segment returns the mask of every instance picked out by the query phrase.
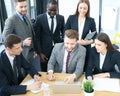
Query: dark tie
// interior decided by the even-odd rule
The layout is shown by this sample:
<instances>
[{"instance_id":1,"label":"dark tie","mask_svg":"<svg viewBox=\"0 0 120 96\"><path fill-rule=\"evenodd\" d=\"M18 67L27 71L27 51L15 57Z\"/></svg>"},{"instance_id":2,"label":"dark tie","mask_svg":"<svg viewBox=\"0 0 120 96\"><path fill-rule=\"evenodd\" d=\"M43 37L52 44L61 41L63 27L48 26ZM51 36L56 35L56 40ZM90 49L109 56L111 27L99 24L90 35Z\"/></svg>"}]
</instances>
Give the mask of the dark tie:
<instances>
[{"instance_id":1,"label":"dark tie","mask_svg":"<svg viewBox=\"0 0 120 96\"><path fill-rule=\"evenodd\" d=\"M51 18L51 31L53 34L54 24L54 16L49 17Z\"/></svg>"},{"instance_id":2,"label":"dark tie","mask_svg":"<svg viewBox=\"0 0 120 96\"><path fill-rule=\"evenodd\" d=\"M70 53L71 53L69 50L66 60L66 73L68 73L68 65L70 57Z\"/></svg>"},{"instance_id":3,"label":"dark tie","mask_svg":"<svg viewBox=\"0 0 120 96\"><path fill-rule=\"evenodd\" d=\"M23 19L26 25L28 25L27 21L25 16L23 16Z\"/></svg>"},{"instance_id":4,"label":"dark tie","mask_svg":"<svg viewBox=\"0 0 120 96\"><path fill-rule=\"evenodd\" d=\"M17 70L16 62L16 58L14 58L13 63L13 68L14 80L17 84L18 83L17 74L18 73Z\"/></svg>"}]
</instances>

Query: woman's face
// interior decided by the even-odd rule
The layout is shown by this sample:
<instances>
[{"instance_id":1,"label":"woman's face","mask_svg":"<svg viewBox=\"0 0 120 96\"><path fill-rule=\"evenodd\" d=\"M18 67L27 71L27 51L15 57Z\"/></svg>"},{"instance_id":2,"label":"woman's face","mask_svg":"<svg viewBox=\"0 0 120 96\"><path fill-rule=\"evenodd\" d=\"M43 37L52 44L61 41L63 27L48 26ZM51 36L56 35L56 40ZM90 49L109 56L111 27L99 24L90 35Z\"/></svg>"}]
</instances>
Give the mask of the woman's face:
<instances>
[{"instance_id":1,"label":"woman's face","mask_svg":"<svg viewBox=\"0 0 120 96\"><path fill-rule=\"evenodd\" d=\"M79 15L83 17L87 15L86 14L88 10L88 5L85 3L80 3L78 7L78 9Z\"/></svg>"},{"instance_id":2,"label":"woman's face","mask_svg":"<svg viewBox=\"0 0 120 96\"><path fill-rule=\"evenodd\" d=\"M105 42L100 41L97 39L95 39L95 47L98 53L104 53L107 49L107 44L103 43Z\"/></svg>"}]
</instances>

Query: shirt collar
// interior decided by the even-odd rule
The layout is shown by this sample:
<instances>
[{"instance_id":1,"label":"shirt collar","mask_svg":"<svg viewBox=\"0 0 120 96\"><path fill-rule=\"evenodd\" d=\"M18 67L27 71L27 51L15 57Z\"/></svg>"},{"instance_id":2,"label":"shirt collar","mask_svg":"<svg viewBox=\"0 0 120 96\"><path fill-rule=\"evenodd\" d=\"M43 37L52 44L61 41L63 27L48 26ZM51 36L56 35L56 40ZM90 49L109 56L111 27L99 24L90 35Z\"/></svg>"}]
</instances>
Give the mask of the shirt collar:
<instances>
[{"instance_id":1,"label":"shirt collar","mask_svg":"<svg viewBox=\"0 0 120 96\"><path fill-rule=\"evenodd\" d=\"M47 12L46 14L48 19L51 19L49 14ZM54 19L56 19L56 15L54 15Z\"/></svg>"},{"instance_id":2,"label":"shirt collar","mask_svg":"<svg viewBox=\"0 0 120 96\"><path fill-rule=\"evenodd\" d=\"M16 11L17 14L20 19L23 20L23 15Z\"/></svg>"}]
</instances>

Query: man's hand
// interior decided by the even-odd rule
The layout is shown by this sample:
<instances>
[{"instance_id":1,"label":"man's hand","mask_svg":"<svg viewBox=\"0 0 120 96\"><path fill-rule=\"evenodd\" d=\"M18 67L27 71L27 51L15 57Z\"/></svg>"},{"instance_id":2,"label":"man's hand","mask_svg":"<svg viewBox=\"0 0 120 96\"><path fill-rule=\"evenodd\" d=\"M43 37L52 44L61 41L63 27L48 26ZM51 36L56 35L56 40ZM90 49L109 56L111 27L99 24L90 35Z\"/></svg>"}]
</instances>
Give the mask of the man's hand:
<instances>
[{"instance_id":1,"label":"man's hand","mask_svg":"<svg viewBox=\"0 0 120 96\"><path fill-rule=\"evenodd\" d=\"M48 58L43 54L41 52L40 56L41 62L47 62Z\"/></svg>"},{"instance_id":2,"label":"man's hand","mask_svg":"<svg viewBox=\"0 0 120 96\"><path fill-rule=\"evenodd\" d=\"M37 81L41 81L41 77L38 75L34 75L34 80Z\"/></svg>"},{"instance_id":3,"label":"man's hand","mask_svg":"<svg viewBox=\"0 0 120 96\"><path fill-rule=\"evenodd\" d=\"M23 41L23 45L26 46L30 46L32 42L32 39L33 38L29 37L27 38Z\"/></svg>"},{"instance_id":4,"label":"man's hand","mask_svg":"<svg viewBox=\"0 0 120 96\"><path fill-rule=\"evenodd\" d=\"M42 82L40 81L35 81L33 84L27 85L26 89L27 91L32 90L36 90L40 89Z\"/></svg>"},{"instance_id":5,"label":"man's hand","mask_svg":"<svg viewBox=\"0 0 120 96\"><path fill-rule=\"evenodd\" d=\"M76 77L75 73L74 75L73 73L72 75L65 77L64 82L69 83L73 83Z\"/></svg>"},{"instance_id":6,"label":"man's hand","mask_svg":"<svg viewBox=\"0 0 120 96\"><path fill-rule=\"evenodd\" d=\"M47 76L47 79L51 81L55 80L55 74L54 76L53 72L49 72Z\"/></svg>"}]
</instances>

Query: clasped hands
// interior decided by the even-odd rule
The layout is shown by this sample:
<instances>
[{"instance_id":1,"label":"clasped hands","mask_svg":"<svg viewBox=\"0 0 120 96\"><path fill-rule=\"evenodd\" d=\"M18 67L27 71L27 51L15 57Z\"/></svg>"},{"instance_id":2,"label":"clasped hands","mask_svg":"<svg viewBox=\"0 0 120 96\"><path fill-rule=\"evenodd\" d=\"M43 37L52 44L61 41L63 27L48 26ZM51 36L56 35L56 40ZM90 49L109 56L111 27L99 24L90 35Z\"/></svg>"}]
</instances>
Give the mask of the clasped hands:
<instances>
[{"instance_id":1,"label":"clasped hands","mask_svg":"<svg viewBox=\"0 0 120 96\"><path fill-rule=\"evenodd\" d=\"M70 75L66 77L65 77L63 81L69 84L69 83L73 83L76 77L76 75L74 74L72 74ZM53 81L57 78L55 78L55 74L52 73L54 72L49 72L47 75L47 79L51 81Z\"/></svg>"}]
</instances>

